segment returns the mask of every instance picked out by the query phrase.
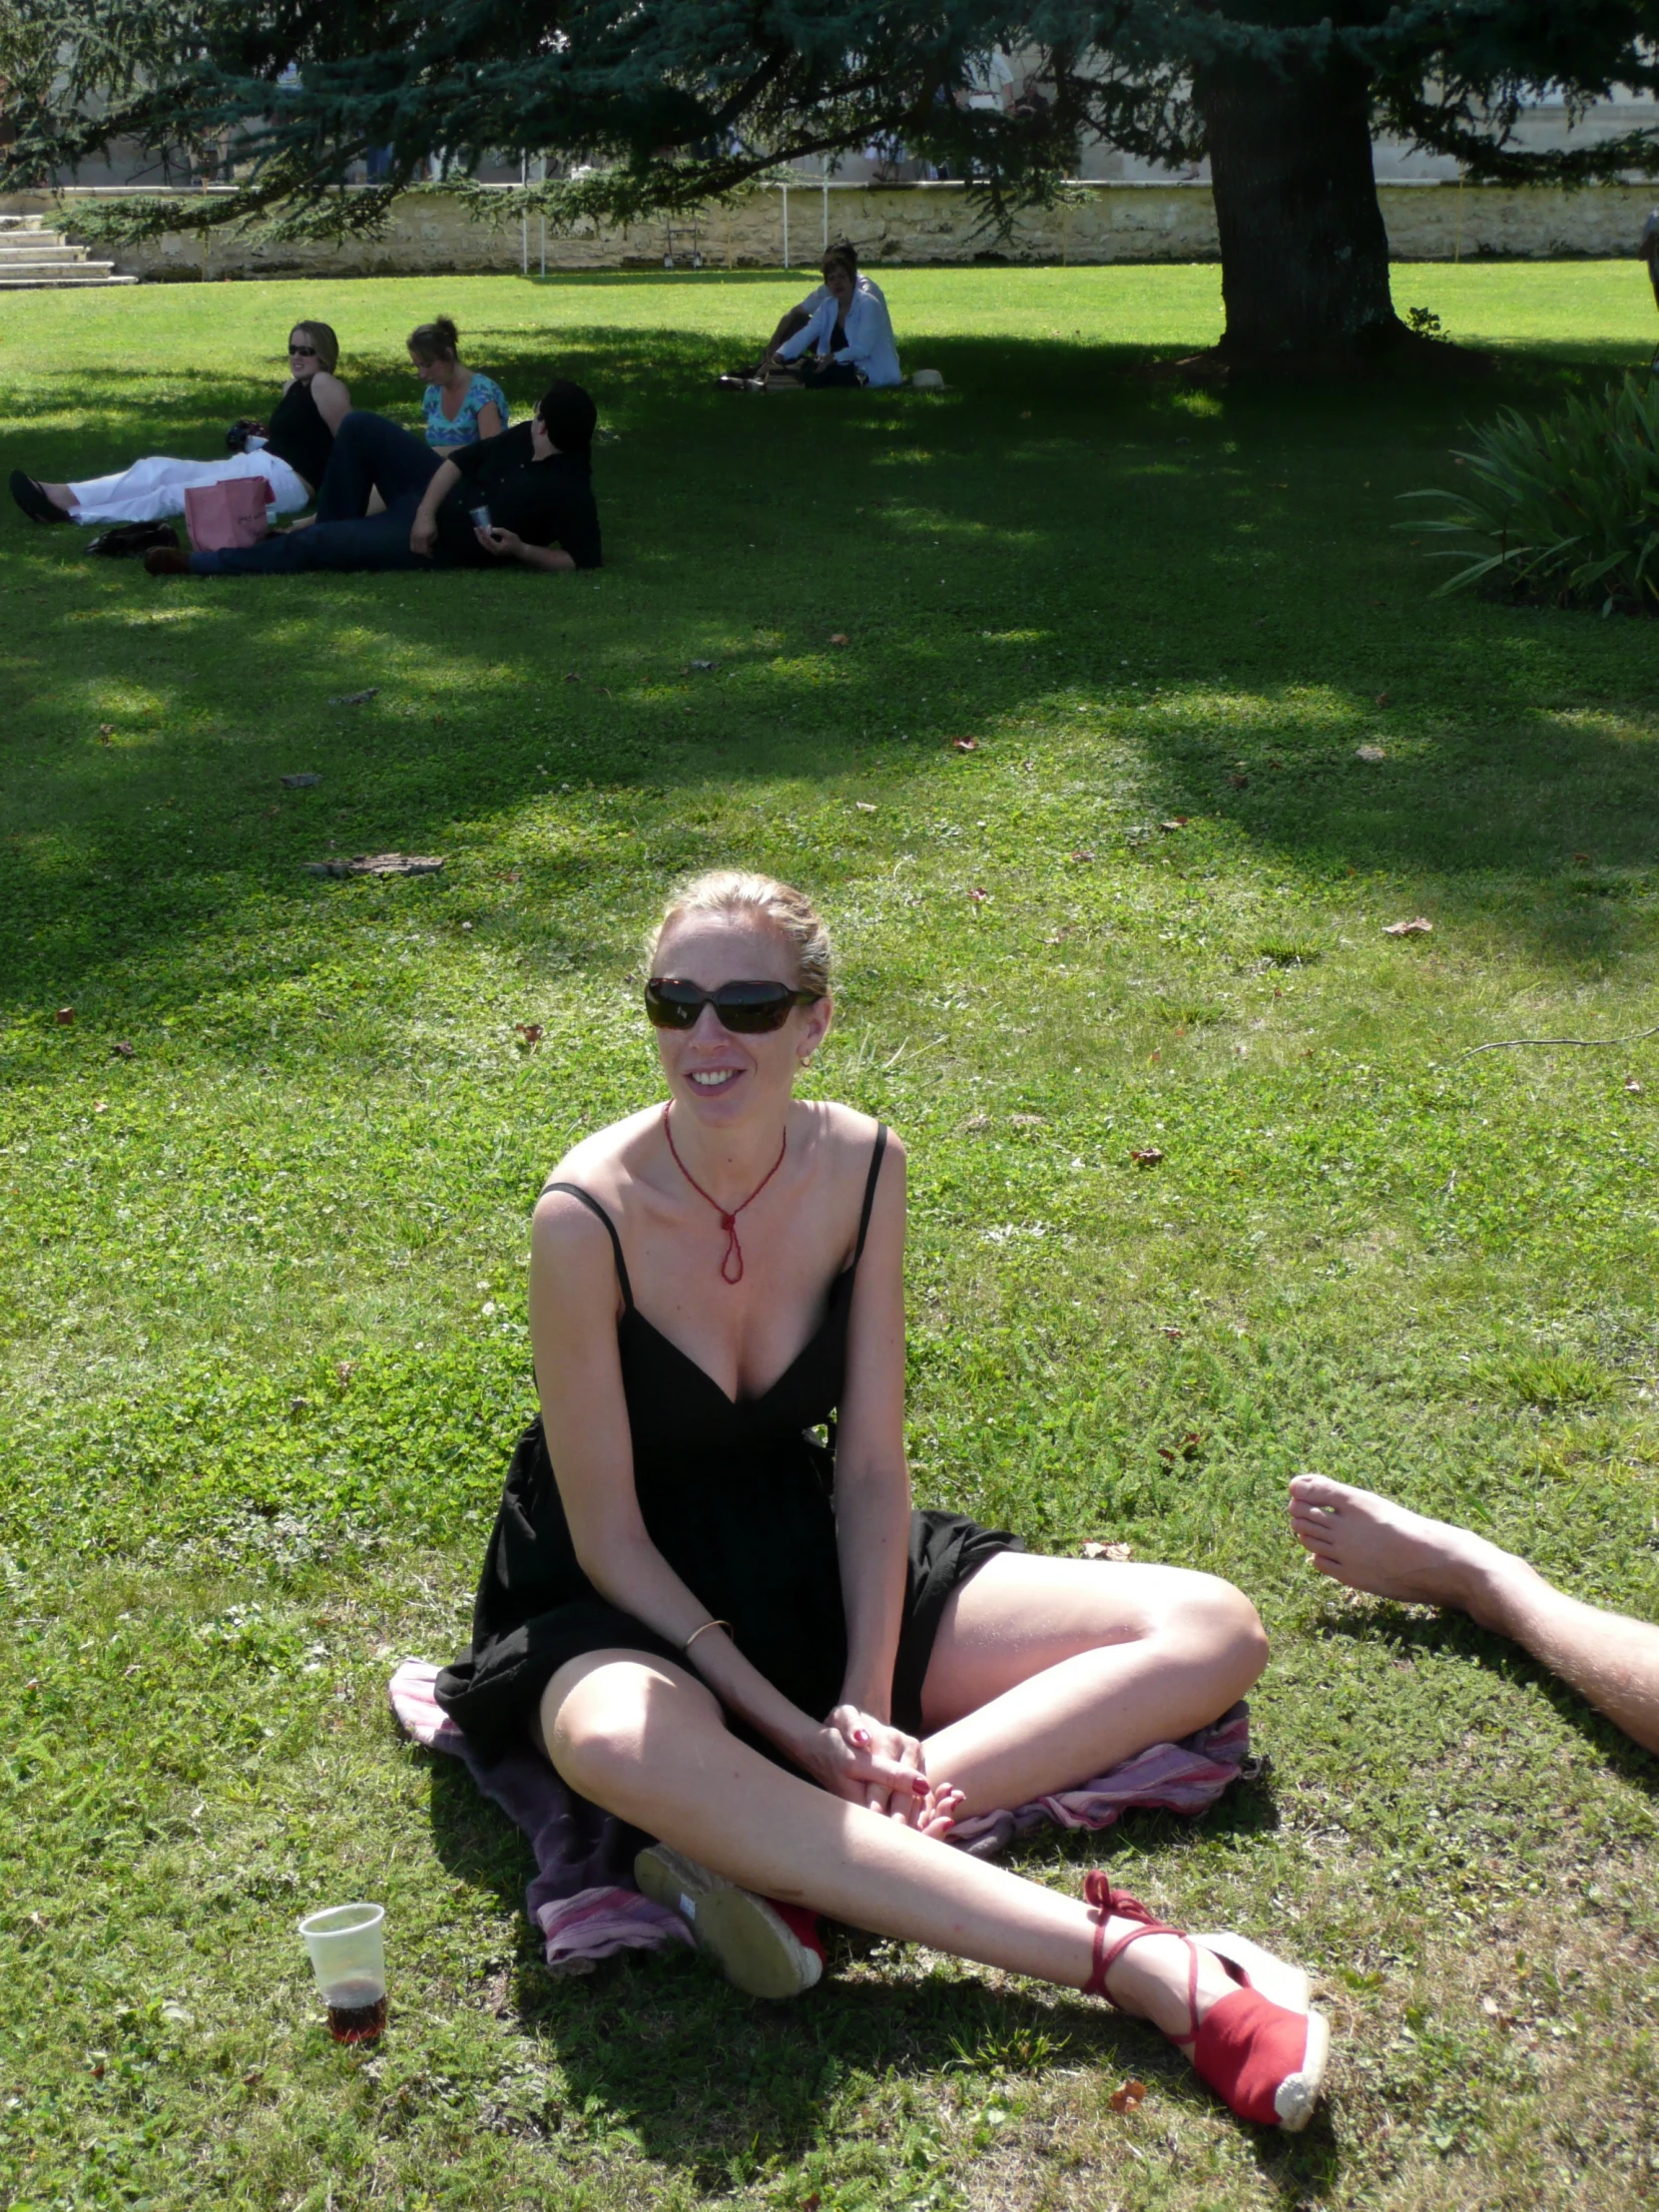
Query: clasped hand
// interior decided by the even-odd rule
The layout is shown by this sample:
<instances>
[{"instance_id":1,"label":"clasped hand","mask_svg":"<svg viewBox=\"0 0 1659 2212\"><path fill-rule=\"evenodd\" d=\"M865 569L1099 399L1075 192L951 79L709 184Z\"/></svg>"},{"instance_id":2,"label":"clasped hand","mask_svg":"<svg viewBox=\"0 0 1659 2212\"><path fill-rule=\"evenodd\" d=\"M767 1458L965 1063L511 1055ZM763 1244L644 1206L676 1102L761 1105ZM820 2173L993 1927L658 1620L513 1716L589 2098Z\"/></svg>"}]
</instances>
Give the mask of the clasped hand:
<instances>
[{"instance_id":1,"label":"clasped hand","mask_svg":"<svg viewBox=\"0 0 1659 2212\"><path fill-rule=\"evenodd\" d=\"M964 1798L959 1790L927 1778L922 1748L917 1740L849 1704L836 1706L804 1748L804 1762L817 1779L834 1795L937 1837L947 1833Z\"/></svg>"}]
</instances>

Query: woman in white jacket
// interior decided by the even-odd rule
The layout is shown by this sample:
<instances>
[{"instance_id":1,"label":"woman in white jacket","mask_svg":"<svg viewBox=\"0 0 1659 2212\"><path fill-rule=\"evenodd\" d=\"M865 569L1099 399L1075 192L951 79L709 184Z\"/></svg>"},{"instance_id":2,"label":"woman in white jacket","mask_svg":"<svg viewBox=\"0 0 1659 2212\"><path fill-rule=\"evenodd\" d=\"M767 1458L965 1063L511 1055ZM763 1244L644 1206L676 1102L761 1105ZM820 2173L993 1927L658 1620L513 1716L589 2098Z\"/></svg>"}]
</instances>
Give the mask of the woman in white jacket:
<instances>
[{"instance_id":1,"label":"woman in white jacket","mask_svg":"<svg viewBox=\"0 0 1659 2212\"><path fill-rule=\"evenodd\" d=\"M772 363L789 365L814 348L814 359L802 363L802 378L808 388L894 387L903 381L886 302L873 287L858 285L855 264L843 252L832 247L822 264L826 295L804 327L777 347Z\"/></svg>"}]
</instances>

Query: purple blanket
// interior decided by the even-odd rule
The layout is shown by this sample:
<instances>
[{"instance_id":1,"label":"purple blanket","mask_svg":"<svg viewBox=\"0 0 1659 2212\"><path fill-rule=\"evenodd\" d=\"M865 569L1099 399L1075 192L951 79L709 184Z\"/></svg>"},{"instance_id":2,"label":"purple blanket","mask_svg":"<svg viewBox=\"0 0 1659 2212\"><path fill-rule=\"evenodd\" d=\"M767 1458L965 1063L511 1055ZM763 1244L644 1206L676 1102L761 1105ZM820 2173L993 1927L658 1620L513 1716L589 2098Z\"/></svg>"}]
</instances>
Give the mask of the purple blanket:
<instances>
[{"instance_id":1,"label":"purple blanket","mask_svg":"<svg viewBox=\"0 0 1659 2212\"><path fill-rule=\"evenodd\" d=\"M632 1866L639 1833L567 1790L550 1763L529 1744L487 1765L433 1699L436 1667L406 1660L390 1679L389 1694L395 1717L415 1742L461 1759L477 1785L530 1839L537 1870L526 1891L526 1916L542 1931L550 1969L582 1974L623 1948L658 1949L695 1940L681 1916L644 1898L633 1885ZM1154 1807L1193 1815L1205 1810L1244 1769L1249 1739L1248 1708L1241 1702L1219 1721L1179 1742L1152 1745L1102 1777L1011 1810L999 1810L957 1825L949 1842L976 1857L994 1857L1016 1838L1048 1822L1068 1829L1104 1830L1132 1807Z\"/></svg>"}]
</instances>

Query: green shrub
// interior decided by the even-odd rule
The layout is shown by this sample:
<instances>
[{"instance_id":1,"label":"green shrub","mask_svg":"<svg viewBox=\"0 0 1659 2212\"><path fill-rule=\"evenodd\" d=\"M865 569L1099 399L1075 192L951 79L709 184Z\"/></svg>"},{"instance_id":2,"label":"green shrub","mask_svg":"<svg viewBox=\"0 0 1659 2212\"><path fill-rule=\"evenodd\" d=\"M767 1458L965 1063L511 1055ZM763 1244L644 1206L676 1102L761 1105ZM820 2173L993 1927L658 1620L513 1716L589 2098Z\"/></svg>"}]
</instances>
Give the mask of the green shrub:
<instances>
[{"instance_id":1,"label":"green shrub","mask_svg":"<svg viewBox=\"0 0 1659 2212\"><path fill-rule=\"evenodd\" d=\"M1412 527L1481 541L1472 558L1466 546L1428 556L1465 562L1436 595L1478 586L1520 598L1600 606L1603 611L1659 612L1659 386L1631 374L1597 400L1571 398L1559 412L1533 421L1508 408L1477 434L1476 447L1455 455L1466 473L1457 490L1437 489L1403 496L1444 502L1444 512Z\"/></svg>"}]
</instances>

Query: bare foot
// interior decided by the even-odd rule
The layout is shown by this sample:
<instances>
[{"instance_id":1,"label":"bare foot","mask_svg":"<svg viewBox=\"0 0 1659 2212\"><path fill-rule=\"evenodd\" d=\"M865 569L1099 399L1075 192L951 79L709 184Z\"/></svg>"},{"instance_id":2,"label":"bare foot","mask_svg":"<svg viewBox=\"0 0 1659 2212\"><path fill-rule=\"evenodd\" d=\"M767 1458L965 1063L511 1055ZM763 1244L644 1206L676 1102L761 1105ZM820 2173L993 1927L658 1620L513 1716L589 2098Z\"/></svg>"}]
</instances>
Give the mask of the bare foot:
<instances>
[{"instance_id":1,"label":"bare foot","mask_svg":"<svg viewBox=\"0 0 1659 2212\"><path fill-rule=\"evenodd\" d=\"M1531 1574L1525 1564L1474 1533L1410 1512L1378 1494L1311 1473L1296 1476L1289 1487L1292 1528L1318 1570L1356 1589L1393 1600L1459 1608L1487 1627L1501 1626L1498 1589L1516 1574Z\"/></svg>"},{"instance_id":2,"label":"bare foot","mask_svg":"<svg viewBox=\"0 0 1659 2212\"><path fill-rule=\"evenodd\" d=\"M73 514L75 510L73 498L68 483L49 483L42 481L39 487L49 500L67 514Z\"/></svg>"}]
</instances>

